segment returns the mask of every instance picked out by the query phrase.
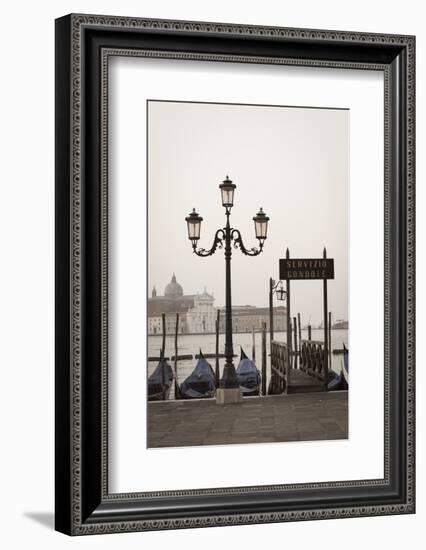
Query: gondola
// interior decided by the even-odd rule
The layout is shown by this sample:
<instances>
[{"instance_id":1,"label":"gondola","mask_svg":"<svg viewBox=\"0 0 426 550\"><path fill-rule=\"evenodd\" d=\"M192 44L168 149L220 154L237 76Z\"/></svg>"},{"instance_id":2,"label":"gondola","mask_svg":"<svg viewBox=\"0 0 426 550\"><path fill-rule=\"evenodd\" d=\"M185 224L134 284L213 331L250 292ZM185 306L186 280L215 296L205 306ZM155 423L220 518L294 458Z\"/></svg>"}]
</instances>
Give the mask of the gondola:
<instances>
[{"instance_id":1,"label":"gondola","mask_svg":"<svg viewBox=\"0 0 426 550\"><path fill-rule=\"evenodd\" d=\"M349 351L345 346L343 343L343 359L342 370L344 378L347 384L349 384Z\"/></svg>"},{"instance_id":2,"label":"gondola","mask_svg":"<svg viewBox=\"0 0 426 550\"><path fill-rule=\"evenodd\" d=\"M346 389L346 384L342 371L338 374L333 370L329 370L328 373L328 391L333 391Z\"/></svg>"},{"instance_id":3,"label":"gondola","mask_svg":"<svg viewBox=\"0 0 426 550\"><path fill-rule=\"evenodd\" d=\"M170 390L173 378L173 370L166 360L162 355L158 364L153 373L148 378L148 400L151 401L167 400L169 398Z\"/></svg>"},{"instance_id":4,"label":"gondola","mask_svg":"<svg viewBox=\"0 0 426 550\"><path fill-rule=\"evenodd\" d=\"M241 351L240 362L236 370L237 378L244 396L255 396L259 395L261 379L259 371L256 367L254 362L248 358L241 347Z\"/></svg>"},{"instance_id":5,"label":"gondola","mask_svg":"<svg viewBox=\"0 0 426 550\"><path fill-rule=\"evenodd\" d=\"M343 343L343 361L341 366L341 370L339 374L332 370L328 370L328 391L339 390L348 390L348 350Z\"/></svg>"},{"instance_id":6,"label":"gondola","mask_svg":"<svg viewBox=\"0 0 426 550\"><path fill-rule=\"evenodd\" d=\"M216 387L215 374L211 366L202 354L200 349L200 357L193 371L183 382L180 386L180 397L184 399L192 399L209 398L214 397Z\"/></svg>"}]
</instances>

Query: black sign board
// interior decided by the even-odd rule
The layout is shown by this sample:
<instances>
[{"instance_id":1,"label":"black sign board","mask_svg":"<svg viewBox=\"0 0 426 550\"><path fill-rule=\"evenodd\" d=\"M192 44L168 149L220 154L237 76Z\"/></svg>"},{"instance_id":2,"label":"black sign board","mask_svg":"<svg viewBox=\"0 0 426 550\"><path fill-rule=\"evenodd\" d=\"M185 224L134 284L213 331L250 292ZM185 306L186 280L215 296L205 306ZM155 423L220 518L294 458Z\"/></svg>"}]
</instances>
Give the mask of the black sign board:
<instances>
[{"instance_id":1,"label":"black sign board","mask_svg":"<svg viewBox=\"0 0 426 550\"><path fill-rule=\"evenodd\" d=\"M280 259L279 264L280 274L279 276L281 280L301 280L334 279L334 259L296 259L291 258L287 259Z\"/></svg>"}]
</instances>

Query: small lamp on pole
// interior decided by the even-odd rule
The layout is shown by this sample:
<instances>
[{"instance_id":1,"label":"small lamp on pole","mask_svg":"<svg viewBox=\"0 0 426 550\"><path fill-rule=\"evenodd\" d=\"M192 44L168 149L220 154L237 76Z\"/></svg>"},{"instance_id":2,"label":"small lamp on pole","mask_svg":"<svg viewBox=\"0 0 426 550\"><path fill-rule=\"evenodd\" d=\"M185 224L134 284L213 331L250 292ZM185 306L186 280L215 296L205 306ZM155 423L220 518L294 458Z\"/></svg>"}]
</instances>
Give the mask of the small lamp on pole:
<instances>
[{"instance_id":1,"label":"small lamp on pole","mask_svg":"<svg viewBox=\"0 0 426 550\"><path fill-rule=\"evenodd\" d=\"M275 290L275 292L279 301L285 301L286 297L286 293L287 294L282 285L282 282L280 282L280 287Z\"/></svg>"}]
</instances>

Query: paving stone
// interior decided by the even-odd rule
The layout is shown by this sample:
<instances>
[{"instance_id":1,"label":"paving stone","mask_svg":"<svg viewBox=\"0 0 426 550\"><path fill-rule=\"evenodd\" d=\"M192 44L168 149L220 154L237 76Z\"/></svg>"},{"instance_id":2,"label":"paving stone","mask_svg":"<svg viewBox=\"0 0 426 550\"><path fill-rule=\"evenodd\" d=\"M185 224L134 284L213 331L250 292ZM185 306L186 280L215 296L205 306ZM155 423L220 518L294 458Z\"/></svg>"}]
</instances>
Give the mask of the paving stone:
<instances>
[{"instance_id":1,"label":"paving stone","mask_svg":"<svg viewBox=\"0 0 426 550\"><path fill-rule=\"evenodd\" d=\"M155 402L148 403L148 446L152 447L213 445L251 443L336 439L346 439L348 435L348 407L347 392L336 392L324 393L315 393L246 398L239 404L217 406L214 399Z\"/></svg>"}]
</instances>

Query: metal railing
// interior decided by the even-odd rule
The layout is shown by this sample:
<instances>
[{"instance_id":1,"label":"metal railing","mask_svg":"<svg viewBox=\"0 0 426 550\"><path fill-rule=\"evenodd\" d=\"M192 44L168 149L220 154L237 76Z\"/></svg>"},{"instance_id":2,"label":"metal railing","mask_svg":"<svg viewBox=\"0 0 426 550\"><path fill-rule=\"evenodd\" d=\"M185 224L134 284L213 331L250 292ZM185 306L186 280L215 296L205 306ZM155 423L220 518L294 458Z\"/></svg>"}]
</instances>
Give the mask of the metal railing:
<instances>
[{"instance_id":1,"label":"metal railing","mask_svg":"<svg viewBox=\"0 0 426 550\"><path fill-rule=\"evenodd\" d=\"M325 349L324 342L311 340L301 340L300 345L300 369L309 375L312 376L325 383L327 382L328 370L327 365L327 357Z\"/></svg>"},{"instance_id":2,"label":"metal railing","mask_svg":"<svg viewBox=\"0 0 426 550\"><path fill-rule=\"evenodd\" d=\"M290 382L289 377L290 379L291 363L289 350L287 344L282 342L272 341L271 344L271 378L268 391L268 394L281 394L287 391Z\"/></svg>"}]
</instances>

